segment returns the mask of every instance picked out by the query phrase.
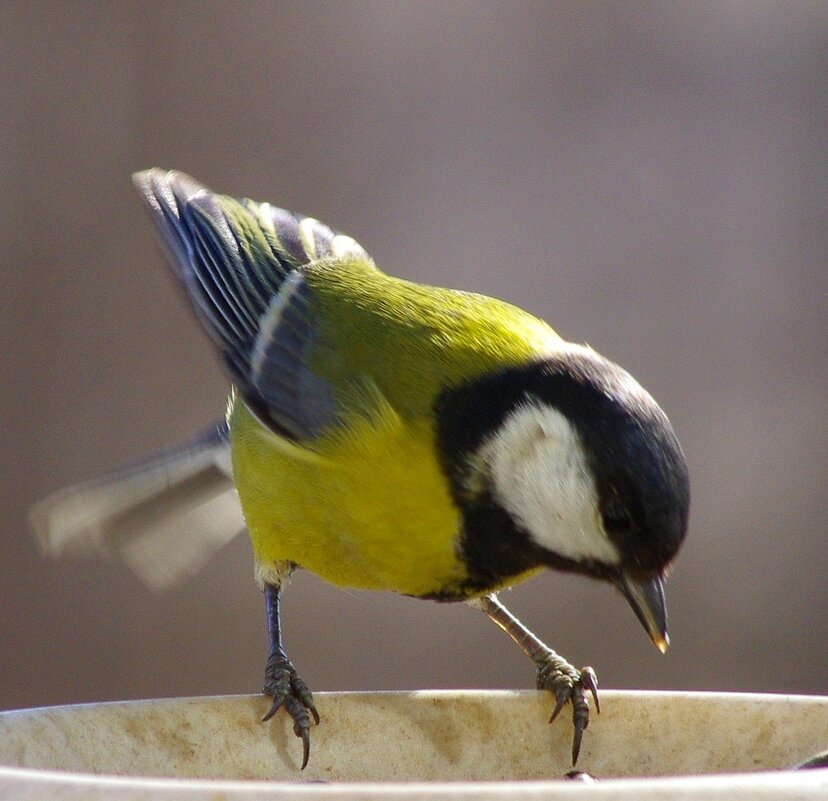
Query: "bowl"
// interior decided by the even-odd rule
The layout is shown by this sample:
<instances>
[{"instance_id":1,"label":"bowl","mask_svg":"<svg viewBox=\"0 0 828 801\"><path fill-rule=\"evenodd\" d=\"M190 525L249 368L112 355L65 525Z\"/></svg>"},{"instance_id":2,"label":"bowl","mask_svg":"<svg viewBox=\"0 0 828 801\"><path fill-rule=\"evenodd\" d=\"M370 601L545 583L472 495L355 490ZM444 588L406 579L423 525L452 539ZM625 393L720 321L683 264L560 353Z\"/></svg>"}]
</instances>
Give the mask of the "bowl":
<instances>
[{"instance_id":1,"label":"bowl","mask_svg":"<svg viewBox=\"0 0 828 801\"><path fill-rule=\"evenodd\" d=\"M301 744L283 712L267 724L260 722L270 702L264 696L230 696L120 702L18 710L0 713L0 798L9 801L113 799L117 801L160 801L278 799L483 799L708 799L808 799L828 796L828 770L792 770L793 766L828 747L828 697L721 693L612 691L601 691L601 715L593 713L577 767L598 781L568 779L572 728L564 713L550 726L551 696L538 691L455 691L319 693L315 696L322 723L312 729L310 764L301 772Z\"/></svg>"}]
</instances>

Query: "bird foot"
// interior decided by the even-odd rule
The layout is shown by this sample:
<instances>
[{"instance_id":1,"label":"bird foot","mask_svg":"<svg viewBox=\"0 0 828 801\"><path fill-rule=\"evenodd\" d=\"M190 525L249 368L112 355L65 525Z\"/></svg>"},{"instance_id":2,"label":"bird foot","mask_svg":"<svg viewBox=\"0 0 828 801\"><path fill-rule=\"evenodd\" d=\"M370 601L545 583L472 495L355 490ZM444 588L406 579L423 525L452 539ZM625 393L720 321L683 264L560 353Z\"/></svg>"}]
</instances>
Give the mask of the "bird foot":
<instances>
[{"instance_id":1,"label":"bird foot","mask_svg":"<svg viewBox=\"0 0 828 801\"><path fill-rule=\"evenodd\" d=\"M305 768L308 762L310 749L310 713L313 717L315 724L319 724L319 715L314 704L312 693L303 679L299 677L291 662L282 654L272 654L267 663L265 673L264 693L273 699L273 703L262 722L268 721L283 707L292 718L294 734L303 741L303 759L301 769Z\"/></svg>"},{"instance_id":2,"label":"bird foot","mask_svg":"<svg viewBox=\"0 0 828 801\"><path fill-rule=\"evenodd\" d=\"M572 750L572 765L576 764L580 749L583 733L589 722L589 701L586 693L591 693L595 703L596 711L600 713L597 689L597 677L592 667L585 667L579 670L575 668L563 658L550 650L535 659L538 668L536 688L551 691L557 701L549 722L553 722L568 702L572 704L574 731Z\"/></svg>"}]
</instances>

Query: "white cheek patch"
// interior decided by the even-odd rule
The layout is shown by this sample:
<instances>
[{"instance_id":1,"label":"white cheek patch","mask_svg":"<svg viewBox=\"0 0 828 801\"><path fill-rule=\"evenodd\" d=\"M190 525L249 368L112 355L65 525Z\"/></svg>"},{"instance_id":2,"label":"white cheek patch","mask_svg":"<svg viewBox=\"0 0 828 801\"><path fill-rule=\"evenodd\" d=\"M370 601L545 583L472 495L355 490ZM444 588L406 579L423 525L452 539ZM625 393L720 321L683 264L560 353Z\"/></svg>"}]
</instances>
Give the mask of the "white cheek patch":
<instances>
[{"instance_id":1,"label":"white cheek patch","mask_svg":"<svg viewBox=\"0 0 828 801\"><path fill-rule=\"evenodd\" d=\"M620 555L617 548L605 533L600 517L597 493L578 435L564 415L545 404L527 402L512 413L497 432L478 452L488 465L496 499L522 526L537 544L562 557L574 560L594 560L610 564L620 563Z\"/></svg>"}]
</instances>

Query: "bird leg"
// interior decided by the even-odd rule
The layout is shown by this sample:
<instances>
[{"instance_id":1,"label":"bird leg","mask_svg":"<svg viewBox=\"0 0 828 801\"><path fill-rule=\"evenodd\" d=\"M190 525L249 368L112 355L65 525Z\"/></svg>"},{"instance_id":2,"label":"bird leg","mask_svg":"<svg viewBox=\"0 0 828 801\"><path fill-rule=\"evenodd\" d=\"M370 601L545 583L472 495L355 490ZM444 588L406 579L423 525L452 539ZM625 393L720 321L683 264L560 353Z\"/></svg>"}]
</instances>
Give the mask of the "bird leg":
<instances>
[{"instance_id":1,"label":"bird leg","mask_svg":"<svg viewBox=\"0 0 828 801\"><path fill-rule=\"evenodd\" d=\"M502 605L495 593L473 600L471 604L483 610L487 616L509 635L534 662L537 667L537 689L552 691L556 704L549 723L557 717L567 702L571 702L573 710L574 735L572 750L572 765L577 762L583 733L589 723L589 703L586 692L591 693L595 703L596 711L600 712L597 690L597 678L591 666L577 669L541 641Z\"/></svg>"},{"instance_id":2,"label":"bird leg","mask_svg":"<svg viewBox=\"0 0 828 801\"><path fill-rule=\"evenodd\" d=\"M313 716L315 724L319 724L319 716L314 704L312 693L302 678L298 676L294 667L284 651L282 641L280 611L280 587L269 584L265 584L265 593L270 649L265 671L265 678L263 692L273 698L273 703L262 721L269 721L282 706L293 719L295 735L301 738L303 743L303 759L301 769L305 768L308 762L310 747L310 720L308 712Z\"/></svg>"}]
</instances>

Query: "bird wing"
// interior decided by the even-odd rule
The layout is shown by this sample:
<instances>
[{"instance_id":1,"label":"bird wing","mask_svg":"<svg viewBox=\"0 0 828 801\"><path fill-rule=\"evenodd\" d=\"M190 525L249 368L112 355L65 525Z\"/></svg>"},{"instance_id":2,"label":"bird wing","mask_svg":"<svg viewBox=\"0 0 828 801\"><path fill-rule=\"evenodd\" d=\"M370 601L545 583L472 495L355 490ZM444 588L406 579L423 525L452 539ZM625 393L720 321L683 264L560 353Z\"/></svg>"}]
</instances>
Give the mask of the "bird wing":
<instances>
[{"instance_id":1,"label":"bird wing","mask_svg":"<svg viewBox=\"0 0 828 801\"><path fill-rule=\"evenodd\" d=\"M310 217L246 199L238 200L214 193L184 173L152 169L133 176L155 223L177 274L196 313L221 354L232 379L250 409L260 420L278 433L299 441L314 438L337 417L334 386L310 367L310 356L320 332L312 311L312 292L302 272L306 265L327 260L358 259L369 269L374 269L372 259L356 241Z\"/></svg>"}]
</instances>

